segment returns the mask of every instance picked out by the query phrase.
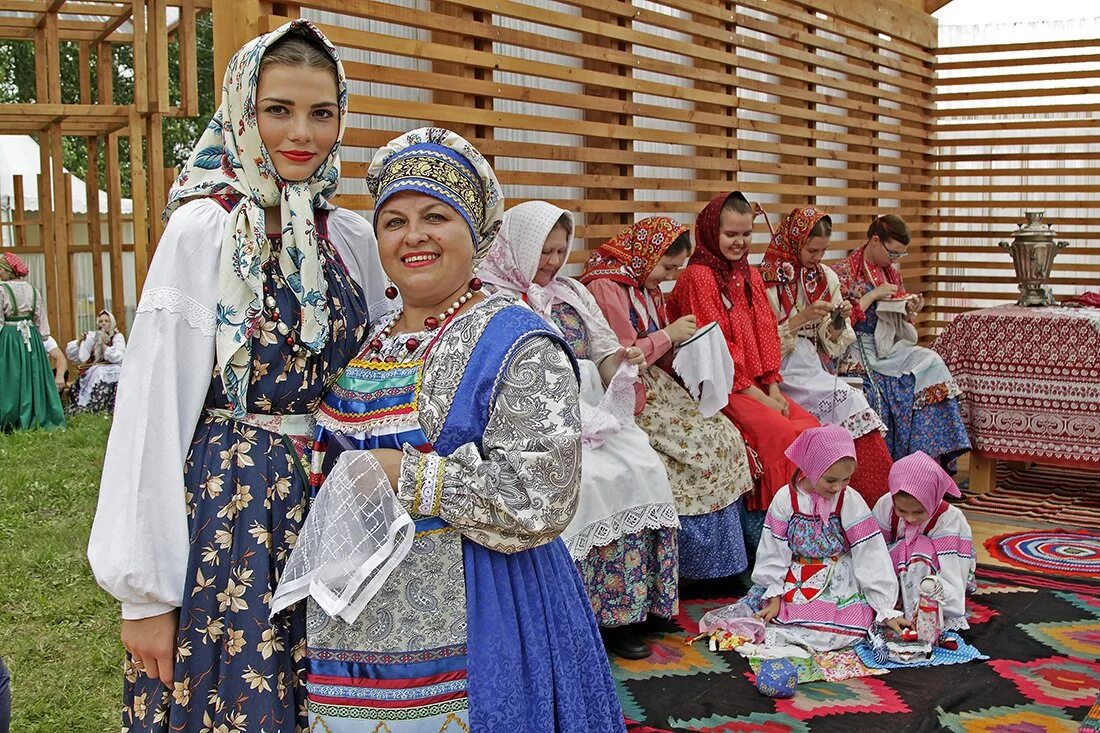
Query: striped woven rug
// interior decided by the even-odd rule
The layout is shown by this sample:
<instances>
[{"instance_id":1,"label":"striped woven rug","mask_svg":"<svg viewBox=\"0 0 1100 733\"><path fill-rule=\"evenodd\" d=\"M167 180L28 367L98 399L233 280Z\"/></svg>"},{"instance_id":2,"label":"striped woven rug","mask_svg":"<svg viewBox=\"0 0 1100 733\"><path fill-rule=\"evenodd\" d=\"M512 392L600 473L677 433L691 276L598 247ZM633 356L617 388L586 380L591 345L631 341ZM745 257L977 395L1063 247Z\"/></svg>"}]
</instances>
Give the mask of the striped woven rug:
<instances>
[{"instance_id":1,"label":"striped woven rug","mask_svg":"<svg viewBox=\"0 0 1100 733\"><path fill-rule=\"evenodd\" d=\"M974 494L966 491L961 506L967 511L1040 523L1071 527L1100 529L1100 472L1076 470L1039 465L1023 471L1013 471L1001 464L998 468L997 489L986 494Z\"/></svg>"}]
</instances>

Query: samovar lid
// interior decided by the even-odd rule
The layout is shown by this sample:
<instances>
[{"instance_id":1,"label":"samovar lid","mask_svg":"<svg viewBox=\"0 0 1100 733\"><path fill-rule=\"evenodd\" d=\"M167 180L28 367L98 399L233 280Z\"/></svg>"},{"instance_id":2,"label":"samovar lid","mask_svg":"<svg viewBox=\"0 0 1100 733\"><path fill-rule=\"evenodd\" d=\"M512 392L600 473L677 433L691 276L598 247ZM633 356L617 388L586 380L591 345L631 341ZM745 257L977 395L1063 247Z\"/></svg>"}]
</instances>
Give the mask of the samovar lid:
<instances>
[{"instance_id":1,"label":"samovar lid","mask_svg":"<svg viewBox=\"0 0 1100 733\"><path fill-rule=\"evenodd\" d=\"M1042 242L1054 242L1056 234L1049 223L1044 222L1045 210L1024 210L1026 220L1012 235L1014 241Z\"/></svg>"}]
</instances>

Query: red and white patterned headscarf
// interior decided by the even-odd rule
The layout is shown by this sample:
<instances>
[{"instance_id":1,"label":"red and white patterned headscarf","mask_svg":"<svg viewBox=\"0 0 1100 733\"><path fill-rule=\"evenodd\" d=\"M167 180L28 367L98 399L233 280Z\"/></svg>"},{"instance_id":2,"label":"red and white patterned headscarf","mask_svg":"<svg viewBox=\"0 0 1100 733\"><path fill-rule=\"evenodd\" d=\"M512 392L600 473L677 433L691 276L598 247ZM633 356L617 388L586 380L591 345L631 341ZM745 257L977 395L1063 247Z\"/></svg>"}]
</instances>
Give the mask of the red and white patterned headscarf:
<instances>
[{"instance_id":1,"label":"red and white patterned headscarf","mask_svg":"<svg viewBox=\"0 0 1100 733\"><path fill-rule=\"evenodd\" d=\"M827 294L827 284L823 269L820 264L812 268L802 267L800 253L810 239L810 234L819 221L828 217L825 211L810 206L792 210L776 230L759 269L763 280L768 287L777 287L779 300L785 314L790 314L796 305L799 283L804 287L809 302L813 303Z\"/></svg>"},{"instance_id":2,"label":"red and white patterned headscarf","mask_svg":"<svg viewBox=\"0 0 1100 733\"><path fill-rule=\"evenodd\" d=\"M11 252L4 252L0 259L0 267L10 272L17 277L24 277L30 272L25 263L15 254Z\"/></svg>"}]
</instances>

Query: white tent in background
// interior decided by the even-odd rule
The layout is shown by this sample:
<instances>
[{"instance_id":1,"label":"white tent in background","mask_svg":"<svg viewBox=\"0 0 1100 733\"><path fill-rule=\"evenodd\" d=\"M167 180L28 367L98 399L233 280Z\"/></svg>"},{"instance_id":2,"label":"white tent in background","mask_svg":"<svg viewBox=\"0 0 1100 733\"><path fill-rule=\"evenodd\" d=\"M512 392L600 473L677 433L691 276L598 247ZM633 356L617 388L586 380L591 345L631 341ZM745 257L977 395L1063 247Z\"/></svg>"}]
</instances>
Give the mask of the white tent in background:
<instances>
[{"instance_id":1,"label":"white tent in background","mask_svg":"<svg viewBox=\"0 0 1100 733\"><path fill-rule=\"evenodd\" d=\"M32 137L25 135L0 135L0 205L4 210L3 220L10 220L10 213L15 209L13 176L20 175L25 176L24 191L24 209L28 211L39 211L38 189L34 179L40 172L40 156L38 144ZM86 213L88 208L86 186L83 180L73 176L71 180L71 194L72 212L77 213ZM103 191L99 191L99 211L105 215L107 210L107 194ZM121 202L122 214L132 213L132 200L123 198Z\"/></svg>"}]
</instances>

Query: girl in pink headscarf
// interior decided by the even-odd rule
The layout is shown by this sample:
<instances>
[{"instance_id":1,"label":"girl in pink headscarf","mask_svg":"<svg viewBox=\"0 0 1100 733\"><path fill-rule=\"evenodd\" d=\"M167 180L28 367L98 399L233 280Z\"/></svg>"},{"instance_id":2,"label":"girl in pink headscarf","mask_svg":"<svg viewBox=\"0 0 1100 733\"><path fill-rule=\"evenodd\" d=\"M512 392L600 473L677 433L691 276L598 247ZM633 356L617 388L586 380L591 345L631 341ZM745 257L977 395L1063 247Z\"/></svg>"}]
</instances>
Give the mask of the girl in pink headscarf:
<instances>
[{"instance_id":1,"label":"girl in pink headscarf","mask_svg":"<svg viewBox=\"0 0 1100 733\"><path fill-rule=\"evenodd\" d=\"M797 468L789 484L778 491L767 512L763 536L760 541L749 595L742 601L768 624L765 642L769 645L793 644L821 651L840 649L861 641L876 621L899 631L909 625L895 608L899 587L882 534L864 499L847 484L856 468L854 441L846 429L832 424L803 431L785 452Z\"/></svg>"},{"instance_id":2,"label":"girl in pink headscarf","mask_svg":"<svg viewBox=\"0 0 1100 733\"><path fill-rule=\"evenodd\" d=\"M961 496L958 487L935 459L919 451L897 461L889 473L889 493L877 502L873 514L886 540L899 582L902 610L907 618L913 618L917 609L921 581L933 573L940 578L943 594L940 603L943 614L943 629L948 631L969 629L965 609L965 594L975 589L974 577L976 562L971 529L963 512L945 501L944 496Z\"/></svg>"}]
</instances>

